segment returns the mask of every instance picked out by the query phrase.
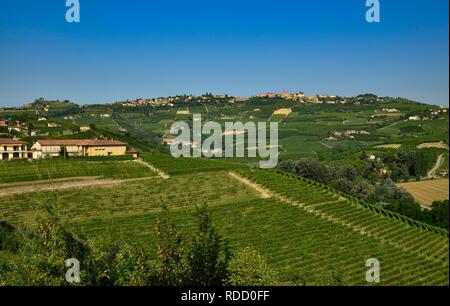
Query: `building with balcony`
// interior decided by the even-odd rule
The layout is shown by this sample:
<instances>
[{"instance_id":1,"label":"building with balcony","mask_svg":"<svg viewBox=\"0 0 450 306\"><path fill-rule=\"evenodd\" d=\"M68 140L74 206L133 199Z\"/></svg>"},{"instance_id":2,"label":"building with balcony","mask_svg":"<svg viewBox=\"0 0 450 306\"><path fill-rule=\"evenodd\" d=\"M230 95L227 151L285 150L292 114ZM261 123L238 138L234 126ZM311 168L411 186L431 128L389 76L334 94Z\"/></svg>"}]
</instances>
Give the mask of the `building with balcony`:
<instances>
[{"instance_id":1,"label":"building with balcony","mask_svg":"<svg viewBox=\"0 0 450 306\"><path fill-rule=\"evenodd\" d=\"M55 157L65 155L69 157L72 156L111 156L126 155L127 144L123 142L115 140L82 139L80 140L39 140L34 143L31 149L33 153L33 158L36 159L47 157Z\"/></svg>"},{"instance_id":2,"label":"building with balcony","mask_svg":"<svg viewBox=\"0 0 450 306\"><path fill-rule=\"evenodd\" d=\"M16 139L6 138L0 138L0 156L1 160L6 160L19 159L30 158L32 157L31 153L27 150L27 143Z\"/></svg>"}]
</instances>

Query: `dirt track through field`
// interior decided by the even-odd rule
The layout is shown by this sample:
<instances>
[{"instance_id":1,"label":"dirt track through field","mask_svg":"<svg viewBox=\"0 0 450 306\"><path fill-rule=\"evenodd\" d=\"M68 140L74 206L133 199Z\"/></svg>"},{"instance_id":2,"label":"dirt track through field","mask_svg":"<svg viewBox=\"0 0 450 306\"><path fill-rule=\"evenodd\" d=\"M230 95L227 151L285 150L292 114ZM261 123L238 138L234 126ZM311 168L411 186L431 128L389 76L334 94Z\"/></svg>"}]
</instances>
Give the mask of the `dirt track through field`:
<instances>
[{"instance_id":1,"label":"dirt track through field","mask_svg":"<svg viewBox=\"0 0 450 306\"><path fill-rule=\"evenodd\" d=\"M114 185L122 182L121 180L105 179L91 179L93 180L70 181L53 183L43 184L36 184L20 186L0 189L0 197L3 196L18 194L27 193L46 191L67 189L87 187L97 186L101 186Z\"/></svg>"},{"instance_id":2,"label":"dirt track through field","mask_svg":"<svg viewBox=\"0 0 450 306\"><path fill-rule=\"evenodd\" d=\"M434 178L436 176L435 174L438 169L444 161L444 155L442 154L440 154L437 159L435 166L428 172L428 178Z\"/></svg>"},{"instance_id":3,"label":"dirt track through field","mask_svg":"<svg viewBox=\"0 0 450 306\"><path fill-rule=\"evenodd\" d=\"M65 182L69 181L71 182L76 181L91 180L100 179L103 177L99 176L81 176L79 177L69 177L63 178L49 179L39 180L25 181L21 181L9 183L1 183L0 186L0 190L8 188L17 187L21 187L25 185L34 185L36 186L42 184L47 184L51 183L52 184Z\"/></svg>"},{"instance_id":4,"label":"dirt track through field","mask_svg":"<svg viewBox=\"0 0 450 306\"><path fill-rule=\"evenodd\" d=\"M399 122L393 122L395 123L386 126L379 129L377 130L380 131L381 131L387 128L389 128L396 125L400 123L402 121L397 121Z\"/></svg>"},{"instance_id":5,"label":"dirt track through field","mask_svg":"<svg viewBox=\"0 0 450 306\"><path fill-rule=\"evenodd\" d=\"M232 177L236 179L242 183L248 186L259 193L260 193L262 199L263 198L269 198L272 196L270 192L267 190L266 190L257 184L254 183L245 178L244 178L233 172L229 172L228 174Z\"/></svg>"},{"instance_id":6,"label":"dirt track through field","mask_svg":"<svg viewBox=\"0 0 450 306\"><path fill-rule=\"evenodd\" d=\"M150 176L152 177L132 178L120 180L116 179L104 179L97 177L90 177L68 178L54 180L18 182L10 186L6 185L0 186L0 197L9 195L29 193L46 191L70 189L98 186L99 187L107 187L127 182L131 182L155 179L160 179L156 176Z\"/></svg>"},{"instance_id":7,"label":"dirt track through field","mask_svg":"<svg viewBox=\"0 0 450 306\"><path fill-rule=\"evenodd\" d=\"M168 174L157 168L148 162L141 159L136 159L135 162L137 162L147 167L154 172L158 174L161 178L165 179L169 179L170 177Z\"/></svg>"},{"instance_id":8,"label":"dirt track through field","mask_svg":"<svg viewBox=\"0 0 450 306\"><path fill-rule=\"evenodd\" d=\"M332 201L319 203L315 205L304 206L306 205L288 197L277 193L265 188L265 187L256 183L233 172L229 172L229 175L233 177L257 191L260 192L262 197L272 197L286 204L298 207L305 210L307 212L315 215L327 220L344 226L349 228L353 231L362 235L382 240L386 243L413 253L421 257L429 259L442 264L442 260L409 248L404 241L398 241L382 235L377 231L372 231L371 227L366 225L359 225L338 216L336 216L331 213L324 212L314 206L339 202L347 199L343 197L340 197Z\"/></svg>"}]
</instances>

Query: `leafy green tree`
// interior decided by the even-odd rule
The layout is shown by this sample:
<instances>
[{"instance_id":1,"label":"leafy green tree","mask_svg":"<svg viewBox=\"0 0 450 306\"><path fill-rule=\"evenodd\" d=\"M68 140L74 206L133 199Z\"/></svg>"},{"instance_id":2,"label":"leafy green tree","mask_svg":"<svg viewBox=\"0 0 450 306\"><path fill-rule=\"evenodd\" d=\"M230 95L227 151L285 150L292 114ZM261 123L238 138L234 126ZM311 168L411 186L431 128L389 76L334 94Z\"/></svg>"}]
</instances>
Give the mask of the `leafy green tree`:
<instances>
[{"instance_id":1,"label":"leafy green tree","mask_svg":"<svg viewBox=\"0 0 450 306\"><path fill-rule=\"evenodd\" d=\"M65 278L65 260L69 258L77 258L82 264L86 264L89 251L89 247L83 238L72 228L68 225L67 221L63 219L54 199L50 199L43 206L48 216L37 218L38 224L36 231L24 232L21 237L20 250L16 258L9 267L7 275L9 278L9 284L20 285L67 285Z\"/></svg>"},{"instance_id":2,"label":"leafy green tree","mask_svg":"<svg viewBox=\"0 0 450 306\"><path fill-rule=\"evenodd\" d=\"M264 258L257 251L250 248L245 248L237 251L236 253L230 261L228 269L229 273L229 278L226 284L233 286L266 286L275 285L277 282L277 277L275 272L269 266Z\"/></svg>"},{"instance_id":3,"label":"leafy green tree","mask_svg":"<svg viewBox=\"0 0 450 306\"><path fill-rule=\"evenodd\" d=\"M165 206L156 224L157 246L157 261L150 262L144 249L137 249L129 245L111 229L93 239L88 239L64 216L55 198L50 198L42 205L45 213L37 219L37 228L32 227L16 228L6 223L0 223L0 237L3 249L9 252L14 260L0 263L0 285L55 286L69 286L65 278L67 270L64 262L71 257L80 261L80 283L76 285L115 286L130 285L137 286L160 285L172 286L177 285L220 285L231 284L252 285L277 283L275 275L260 255L249 249L242 250L233 257L226 241L213 228L206 204L197 208L198 230L192 239L191 243L187 244L180 233L170 221L168 211ZM10 240L15 242L17 238L18 244L10 247Z\"/></svg>"},{"instance_id":4,"label":"leafy green tree","mask_svg":"<svg viewBox=\"0 0 450 306\"><path fill-rule=\"evenodd\" d=\"M9 285L37 285L54 286L69 285L65 278L66 271L65 260L72 258L78 259L80 263L80 275L81 281L78 285L144 285L148 283L150 271L143 253L139 253L127 246L113 235L106 235L90 241L82 235L78 231L61 213L57 204L54 199L50 199L43 205L47 215L38 218L38 225L36 230L26 230L21 231L20 249L8 267L2 267L4 277L2 281Z\"/></svg>"},{"instance_id":5,"label":"leafy green tree","mask_svg":"<svg viewBox=\"0 0 450 306\"><path fill-rule=\"evenodd\" d=\"M155 268L156 270L156 284L161 285L169 286L176 285L183 285L186 281L188 269L185 257L187 250L182 236L174 224L170 223L168 208L165 205L161 214L157 219L156 229L157 241L157 248L158 262Z\"/></svg>"},{"instance_id":6,"label":"leafy green tree","mask_svg":"<svg viewBox=\"0 0 450 306\"><path fill-rule=\"evenodd\" d=\"M432 203L432 211L428 212L430 223L437 226L448 229L449 227L449 200L444 200L446 201L436 201Z\"/></svg>"},{"instance_id":7,"label":"leafy green tree","mask_svg":"<svg viewBox=\"0 0 450 306\"><path fill-rule=\"evenodd\" d=\"M198 232L194 236L188 252L187 259L189 267L189 281L190 285L212 286L225 284L228 277L227 267L231 257L231 253L227 241L223 240L221 236L216 232L211 223L211 219L207 209L207 204L205 203L198 208L196 213L199 224Z\"/></svg>"},{"instance_id":8,"label":"leafy green tree","mask_svg":"<svg viewBox=\"0 0 450 306\"><path fill-rule=\"evenodd\" d=\"M287 160L279 162L278 166L278 170L279 169L283 171L292 173L294 171L296 162L292 160Z\"/></svg>"},{"instance_id":9,"label":"leafy green tree","mask_svg":"<svg viewBox=\"0 0 450 306\"><path fill-rule=\"evenodd\" d=\"M123 242L119 237L110 234L108 235L103 235L99 238L91 242L91 254L85 273L83 284L99 286L141 286L150 285L154 275L148 262L147 256L143 250L139 251Z\"/></svg>"},{"instance_id":10,"label":"leafy green tree","mask_svg":"<svg viewBox=\"0 0 450 306\"><path fill-rule=\"evenodd\" d=\"M397 202L392 202L388 205L386 207L387 210L393 211L398 213L416 220L423 221L425 221L423 213L421 208L417 203L410 201L395 201Z\"/></svg>"},{"instance_id":11,"label":"leafy green tree","mask_svg":"<svg viewBox=\"0 0 450 306\"><path fill-rule=\"evenodd\" d=\"M332 183L333 188L335 188L345 193L350 194L351 194L352 190L354 186L353 182L349 181L349 180L344 178L340 178L332 182Z\"/></svg>"},{"instance_id":12,"label":"leafy green tree","mask_svg":"<svg viewBox=\"0 0 450 306\"><path fill-rule=\"evenodd\" d=\"M357 174L357 170L351 165L345 165L341 167L340 167L338 171L339 173L338 175L342 178L346 179L350 181L355 181L356 178L358 173Z\"/></svg>"},{"instance_id":13,"label":"leafy green tree","mask_svg":"<svg viewBox=\"0 0 450 306\"><path fill-rule=\"evenodd\" d=\"M375 187L367 182L364 181L354 185L351 191L351 193L352 195L361 199L368 199L374 195L375 191Z\"/></svg>"},{"instance_id":14,"label":"leafy green tree","mask_svg":"<svg viewBox=\"0 0 450 306\"><path fill-rule=\"evenodd\" d=\"M16 252L17 252L19 247L19 243L18 238L16 232L16 228L12 225L5 221L1 221L0 224L0 251L4 251L3 250L15 253Z\"/></svg>"},{"instance_id":15,"label":"leafy green tree","mask_svg":"<svg viewBox=\"0 0 450 306\"><path fill-rule=\"evenodd\" d=\"M367 160L369 157L366 152L366 151L363 150L360 155L359 158L359 159L363 160Z\"/></svg>"},{"instance_id":16,"label":"leafy green tree","mask_svg":"<svg viewBox=\"0 0 450 306\"><path fill-rule=\"evenodd\" d=\"M297 162L295 166L294 173L297 175L310 179L320 182L327 182L328 178L328 170L326 166L322 164L318 161L313 159L302 159Z\"/></svg>"}]
</instances>

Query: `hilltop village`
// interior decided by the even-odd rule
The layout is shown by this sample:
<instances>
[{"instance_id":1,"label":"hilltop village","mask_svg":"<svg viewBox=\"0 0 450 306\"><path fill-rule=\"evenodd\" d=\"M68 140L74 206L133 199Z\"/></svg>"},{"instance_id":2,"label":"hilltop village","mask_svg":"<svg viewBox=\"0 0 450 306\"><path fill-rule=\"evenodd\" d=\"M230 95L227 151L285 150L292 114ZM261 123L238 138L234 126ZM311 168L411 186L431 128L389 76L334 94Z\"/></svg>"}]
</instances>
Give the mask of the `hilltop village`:
<instances>
[{"instance_id":1,"label":"hilltop village","mask_svg":"<svg viewBox=\"0 0 450 306\"><path fill-rule=\"evenodd\" d=\"M192 113L200 113L209 120L221 122L232 119L240 119L250 121L277 121L287 126L297 120L308 122L313 113L325 112L333 115L328 122L329 129L324 132L324 137L318 140L333 148L335 144L345 144L344 140L379 139L377 128L383 131L384 125L399 124L401 135L410 136L415 132L420 134L424 132L423 126L446 115L448 109L444 107L421 104L400 98L381 97L371 94L366 94L353 97L345 97L323 94L308 96L301 91L293 93L287 91L257 94L249 98L236 97L209 93L199 96L187 95L153 98L141 98L108 104L78 105L68 100L47 100L42 98L18 108L0 109L0 159L5 160L28 158L54 157L58 155L73 156L113 156L127 154L133 154L151 147L168 147L174 138L167 131L175 120L192 120ZM311 126L318 121L313 119ZM386 145L380 141L379 145ZM139 117L143 120L134 120Z\"/></svg>"}]
</instances>

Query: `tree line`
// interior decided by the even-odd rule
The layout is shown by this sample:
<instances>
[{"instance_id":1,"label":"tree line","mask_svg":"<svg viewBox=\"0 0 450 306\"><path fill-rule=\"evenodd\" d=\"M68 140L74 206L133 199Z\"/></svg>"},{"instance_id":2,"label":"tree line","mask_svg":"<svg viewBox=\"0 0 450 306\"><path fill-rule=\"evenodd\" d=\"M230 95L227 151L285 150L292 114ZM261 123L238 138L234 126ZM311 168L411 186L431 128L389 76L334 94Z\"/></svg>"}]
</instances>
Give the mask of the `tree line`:
<instances>
[{"instance_id":1,"label":"tree line","mask_svg":"<svg viewBox=\"0 0 450 306\"><path fill-rule=\"evenodd\" d=\"M448 229L448 201L438 202L434 203L431 210L423 210L418 203L416 203L412 195L402 188L397 187L394 181L389 177L375 174L371 165L361 166L357 167L352 165L326 165L315 159L301 159L297 161L289 160L283 161L278 164L278 168L283 171L287 172L322 183L347 194L388 210L399 213L416 220L432 225ZM415 166L412 162L411 167ZM418 167L413 170L417 171Z\"/></svg>"}]
</instances>

